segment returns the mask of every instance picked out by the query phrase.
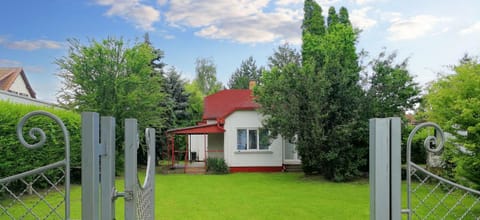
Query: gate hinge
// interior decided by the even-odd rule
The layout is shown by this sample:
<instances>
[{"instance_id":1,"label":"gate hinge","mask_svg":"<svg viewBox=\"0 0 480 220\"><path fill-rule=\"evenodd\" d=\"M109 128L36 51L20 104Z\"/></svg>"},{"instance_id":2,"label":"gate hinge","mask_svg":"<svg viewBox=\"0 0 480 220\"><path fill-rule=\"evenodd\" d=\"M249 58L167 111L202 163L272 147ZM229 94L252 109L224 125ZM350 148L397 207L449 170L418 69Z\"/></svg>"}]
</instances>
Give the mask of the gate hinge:
<instances>
[{"instance_id":1,"label":"gate hinge","mask_svg":"<svg viewBox=\"0 0 480 220\"><path fill-rule=\"evenodd\" d=\"M133 191L129 191L121 192L115 191L114 198L115 199L120 198L118 197L122 197L127 201L133 200Z\"/></svg>"}]
</instances>

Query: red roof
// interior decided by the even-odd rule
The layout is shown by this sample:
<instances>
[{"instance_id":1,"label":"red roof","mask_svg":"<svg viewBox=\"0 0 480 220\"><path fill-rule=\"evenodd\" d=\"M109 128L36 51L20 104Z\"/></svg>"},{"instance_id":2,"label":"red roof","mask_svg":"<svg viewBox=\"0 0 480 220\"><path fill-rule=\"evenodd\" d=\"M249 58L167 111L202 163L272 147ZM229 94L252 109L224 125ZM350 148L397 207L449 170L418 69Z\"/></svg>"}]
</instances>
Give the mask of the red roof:
<instances>
[{"instance_id":1,"label":"red roof","mask_svg":"<svg viewBox=\"0 0 480 220\"><path fill-rule=\"evenodd\" d=\"M218 120L225 119L229 115L235 111L242 110L254 110L260 106L254 102L253 97L252 90L246 89L231 89L229 90L223 90L219 92L206 97L204 101L204 109L203 120Z\"/></svg>"}]
</instances>

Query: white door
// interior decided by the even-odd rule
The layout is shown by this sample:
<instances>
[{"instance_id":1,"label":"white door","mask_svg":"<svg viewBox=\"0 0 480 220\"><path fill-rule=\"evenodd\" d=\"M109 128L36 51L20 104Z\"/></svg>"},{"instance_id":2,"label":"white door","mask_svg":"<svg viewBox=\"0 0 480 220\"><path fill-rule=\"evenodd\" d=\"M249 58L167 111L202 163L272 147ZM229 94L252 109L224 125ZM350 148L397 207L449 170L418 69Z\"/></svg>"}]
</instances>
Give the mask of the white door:
<instances>
[{"instance_id":1,"label":"white door","mask_svg":"<svg viewBox=\"0 0 480 220\"><path fill-rule=\"evenodd\" d=\"M296 146L297 145L293 144L288 141L284 141L284 160L285 164L299 164L300 162L300 158L297 151Z\"/></svg>"}]
</instances>

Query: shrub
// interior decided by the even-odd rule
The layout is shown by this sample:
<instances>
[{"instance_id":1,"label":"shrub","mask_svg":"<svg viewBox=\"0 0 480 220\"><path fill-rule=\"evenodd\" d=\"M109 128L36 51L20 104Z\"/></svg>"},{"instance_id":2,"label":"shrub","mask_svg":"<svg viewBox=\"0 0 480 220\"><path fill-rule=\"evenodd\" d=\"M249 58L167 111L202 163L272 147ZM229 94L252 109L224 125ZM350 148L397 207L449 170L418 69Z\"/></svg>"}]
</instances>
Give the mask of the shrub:
<instances>
[{"instance_id":1,"label":"shrub","mask_svg":"<svg viewBox=\"0 0 480 220\"><path fill-rule=\"evenodd\" d=\"M70 159L72 168L81 166L81 143L80 126L81 122L79 114L64 110L29 105L17 104L0 100L0 178L7 177L62 160L64 157L64 136L60 127L52 119L42 116L35 116L29 119L26 123L23 130L24 137L27 142L31 144L38 142L31 138L28 134L30 128L37 127L43 130L46 135L46 142L43 147L35 149L29 149L21 145L16 134L16 128L19 121L25 114L35 110L43 110L51 113L57 116L62 120L69 131L70 137ZM55 179L60 174L59 171L49 171L45 174L50 178ZM18 181L9 184L9 188L18 189L24 185ZM37 180L35 187L44 187L47 183ZM71 182L78 182L80 177L78 176L72 176Z\"/></svg>"},{"instance_id":2,"label":"shrub","mask_svg":"<svg viewBox=\"0 0 480 220\"><path fill-rule=\"evenodd\" d=\"M222 158L207 158L207 172L210 172L218 174L223 174L228 173L229 170L227 165L224 159Z\"/></svg>"}]
</instances>

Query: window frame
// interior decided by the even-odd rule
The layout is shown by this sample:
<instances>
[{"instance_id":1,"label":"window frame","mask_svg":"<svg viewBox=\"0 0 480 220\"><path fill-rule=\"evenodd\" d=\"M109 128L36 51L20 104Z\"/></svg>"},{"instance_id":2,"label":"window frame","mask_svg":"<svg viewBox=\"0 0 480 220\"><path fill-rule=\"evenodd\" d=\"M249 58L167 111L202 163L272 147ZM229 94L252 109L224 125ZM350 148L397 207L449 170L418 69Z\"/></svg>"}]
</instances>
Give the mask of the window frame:
<instances>
[{"instance_id":1,"label":"window frame","mask_svg":"<svg viewBox=\"0 0 480 220\"><path fill-rule=\"evenodd\" d=\"M269 143L268 147L265 149L261 149L260 146L260 130L264 128L258 127L239 127L237 128L236 129L236 151L245 152L257 152L270 151L271 143ZM246 139L245 141L246 145L244 149L240 149L238 148L239 140L239 130L245 130L246 132ZM256 146L255 148L251 148L250 143L250 133L251 131L255 131L256 141L255 139Z\"/></svg>"}]
</instances>

